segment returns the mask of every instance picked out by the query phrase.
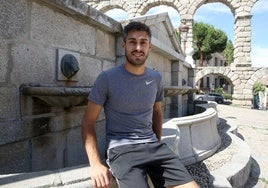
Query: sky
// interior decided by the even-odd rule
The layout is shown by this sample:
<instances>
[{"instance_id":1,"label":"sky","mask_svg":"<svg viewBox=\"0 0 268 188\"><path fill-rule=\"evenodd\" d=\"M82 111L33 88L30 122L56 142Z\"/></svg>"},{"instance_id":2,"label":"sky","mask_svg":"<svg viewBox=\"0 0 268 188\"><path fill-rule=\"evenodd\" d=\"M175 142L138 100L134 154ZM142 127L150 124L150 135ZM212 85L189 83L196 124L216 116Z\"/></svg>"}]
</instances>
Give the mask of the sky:
<instances>
[{"instance_id":1,"label":"sky","mask_svg":"<svg viewBox=\"0 0 268 188\"><path fill-rule=\"evenodd\" d=\"M251 21L252 38L251 45L251 55L252 67L268 67L268 11L268 0L259 0L254 6L251 13L252 16ZM228 38L230 40L234 43L234 19L233 15L230 10L225 4L221 3L210 3L200 6L193 17L195 21L207 23L215 27L224 31ZM180 17L178 12L174 8L161 5L150 9L146 14L155 14L164 12L168 12L170 18L174 28L178 28L180 24ZM127 19L127 14L123 10L117 9L113 9L105 13L109 16L119 21Z\"/></svg>"}]
</instances>

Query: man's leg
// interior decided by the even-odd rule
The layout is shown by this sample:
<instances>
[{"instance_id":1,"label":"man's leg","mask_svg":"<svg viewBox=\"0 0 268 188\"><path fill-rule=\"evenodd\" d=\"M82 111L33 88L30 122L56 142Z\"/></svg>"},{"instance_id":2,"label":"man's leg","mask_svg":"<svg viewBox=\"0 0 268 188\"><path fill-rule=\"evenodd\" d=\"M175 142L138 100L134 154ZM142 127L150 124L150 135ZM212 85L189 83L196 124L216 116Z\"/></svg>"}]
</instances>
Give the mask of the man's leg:
<instances>
[{"instance_id":1,"label":"man's leg","mask_svg":"<svg viewBox=\"0 0 268 188\"><path fill-rule=\"evenodd\" d=\"M171 186L167 188L199 188L198 184L194 181L191 181L191 182L181 185L175 186Z\"/></svg>"},{"instance_id":2,"label":"man's leg","mask_svg":"<svg viewBox=\"0 0 268 188\"><path fill-rule=\"evenodd\" d=\"M193 179L185 167L182 163L179 158L166 144L162 143L153 143L151 144L150 145L150 156L152 157L152 161L147 166L147 171L153 183L155 188L172 187L198 188L199 187L195 181Z\"/></svg>"},{"instance_id":3,"label":"man's leg","mask_svg":"<svg viewBox=\"0 0 268 188\"><path fill-rule=\"evenodd\" d=\"M117 179L117 182L120 188L149 188L147 176L147 173L142 169L136 168L132 168L132 170L124 175L121 179Z\"/></svg>"},{"instance_id":4,"label":"man's leg","mask_svg":"<svg viewBox=\"0 0 268 188\"><path fill-rule=\"evenodd\" d=\"M148 161L148 152L147 145L145 144L132 144L128 145L125 145L116 147L108 150L107 155L108 158L107 162L114 177L115 177L120 188L148 188L147 173L145 167L145 165Z\"/></svg>"}]
</instances>

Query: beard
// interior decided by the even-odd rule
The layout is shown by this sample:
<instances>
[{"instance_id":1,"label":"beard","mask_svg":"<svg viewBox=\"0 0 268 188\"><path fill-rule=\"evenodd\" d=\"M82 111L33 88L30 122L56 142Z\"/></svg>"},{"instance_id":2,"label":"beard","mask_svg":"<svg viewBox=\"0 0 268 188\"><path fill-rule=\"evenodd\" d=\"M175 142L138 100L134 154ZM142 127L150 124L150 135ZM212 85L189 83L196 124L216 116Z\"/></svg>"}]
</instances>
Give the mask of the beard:
<instances>
[{"instance_id":1,"label":"beard","mask_svg":"<svg viewBox=\"0 0 268 188\"><path fill-rule=\"evenodd\" d=\"M137 52L135 51L131 52L130 54L126 53L126 58L129 63L134 66L140 66L144 64L145 64L146 59L148 58L148 54L146 54L143 52L142 51L143 55L140 57L136 57L133 55L131 54Z\"/></svg>"}]
</instances>

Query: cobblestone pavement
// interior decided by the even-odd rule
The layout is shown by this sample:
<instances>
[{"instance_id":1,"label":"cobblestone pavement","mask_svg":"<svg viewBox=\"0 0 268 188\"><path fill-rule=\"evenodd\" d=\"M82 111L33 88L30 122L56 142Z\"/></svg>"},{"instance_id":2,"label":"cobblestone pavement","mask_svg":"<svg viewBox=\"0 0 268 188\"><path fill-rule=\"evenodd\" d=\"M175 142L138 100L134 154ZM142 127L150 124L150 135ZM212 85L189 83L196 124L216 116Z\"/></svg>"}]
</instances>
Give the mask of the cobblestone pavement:
<instances>
[{"instance_id":1,"label":"cobblestone pavement","mask_svg":"<svg viewBox=\"0 0 268 188\"><path fill-rule=\"evenodd\" d=\"M230 122L234 122L238 127L238 133L239 137L245 141L250 148L253 161L253 166L250 178L247 183L246 188L268 188L268 111L244 108L227 105L219 105L217 106L219 117L224 119Z\"/></svg>"}]
</instances>

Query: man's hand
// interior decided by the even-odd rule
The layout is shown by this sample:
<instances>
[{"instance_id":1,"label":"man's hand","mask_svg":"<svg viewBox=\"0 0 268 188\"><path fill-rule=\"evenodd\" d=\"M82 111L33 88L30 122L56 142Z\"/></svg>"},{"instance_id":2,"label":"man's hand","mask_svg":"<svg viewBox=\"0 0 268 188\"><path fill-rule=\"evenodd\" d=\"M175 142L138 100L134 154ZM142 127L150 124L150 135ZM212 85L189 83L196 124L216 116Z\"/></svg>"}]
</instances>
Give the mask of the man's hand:
<instances>
[{"instance_id":1,"label":"man's hand","mask_svg":"<svg viewBox=\"0 0 268 188\"><path fill-rule=\"evenodd\" d=\"M110 187L111 183L112 177L111 173L107 167L102 164L100 158L97 146L97 140L95 128L95 124L98 117L101 111L102 108L103 107L93 102L89 101L82 121L82 130L81 128L83 141L87 153L90 165L90 175L92 182L94 188L106 188Z\"/></svg>"},{"instance_id":2,"label":"man's hand","mask_svg":"<svg viewBox=\"0 0 268 188\"><path fill-rule=\"evenodd\" d=\"M90 176L92 180L93 187L96 188L109 188L111 185L112 177L111 173L107 167L101 164L94 166L96 165L89 167L91 168L90 172Z\"/></svg>"}]
</instances>

